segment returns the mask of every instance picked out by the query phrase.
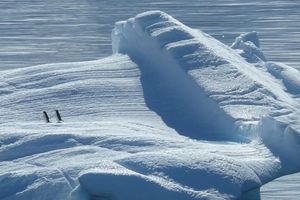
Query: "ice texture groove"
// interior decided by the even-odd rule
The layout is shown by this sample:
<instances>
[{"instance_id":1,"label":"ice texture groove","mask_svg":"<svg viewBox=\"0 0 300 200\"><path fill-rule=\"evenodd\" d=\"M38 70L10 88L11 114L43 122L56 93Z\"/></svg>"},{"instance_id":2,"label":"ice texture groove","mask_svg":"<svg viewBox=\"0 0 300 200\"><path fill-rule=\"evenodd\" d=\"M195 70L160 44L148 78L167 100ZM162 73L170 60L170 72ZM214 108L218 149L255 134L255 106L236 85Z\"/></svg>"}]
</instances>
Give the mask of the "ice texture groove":
<instances>
[{"instance_id":1,"label":"ice texture groove","mask_svg":"<svg viewBox=\"0 0 300 200\"><path fill-rule=\"evenodd\" d=\"M3 75L3 80L8 84L14 88L13 93L9 95L3 95L1 99L1 107L13 110L12 113L6 116L1 116L1 122L10 121L10 117L15 118L18 116L26 121L36 120L40 118L40 112L43 110L52 110L59 109L68 116L77 115L85 110L85 112L90 112L91 115L100 112L107 115L111 115L115 113L120 113L109 109L107 104L114 105L115 109L125 112L130 112L130 110L144 110L143 101L137 96L141 96L140 89L135 85L139 78L139 72L137 68L133 68L130 62L123 58L119 62L114 62L114 65L110 64L114 59L110 58L105 60L103 69L97 69L97 60L90 63L74 64L74 71L69 71L64 68L64 64L49 71L47 66L39 66L23 69L25 70L13 70ZM74 109L70 110L69 98L77 99L72 105ZM99 105L97 110L89 109L95 103ZM137 97L128 102L128 97ZM98 101L99 96L104 101ZM89 84L88 88L84 85ZM88 97L89 101L84 99ZM109 68L105 68L108 64ZM59 105L56 104L59 100ZM35 102L33 105L31 102Z\"/></svg>"}]
</instances>

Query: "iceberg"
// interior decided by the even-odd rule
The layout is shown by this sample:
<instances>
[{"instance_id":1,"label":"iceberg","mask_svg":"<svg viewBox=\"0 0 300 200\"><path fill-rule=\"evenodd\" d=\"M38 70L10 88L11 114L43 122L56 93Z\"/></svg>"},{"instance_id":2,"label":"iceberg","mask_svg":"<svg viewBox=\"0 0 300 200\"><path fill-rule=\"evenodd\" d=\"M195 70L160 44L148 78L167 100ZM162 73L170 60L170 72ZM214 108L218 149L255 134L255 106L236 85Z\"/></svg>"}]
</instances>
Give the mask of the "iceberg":
<instances>
[{"instance_id":1,"label":"iceberg","mask_svg":"<svg viewBox=\"0 0 300 200\"><path fill-rule=\"evenodd\" d=\"M260 48L257 33L253 32L239 36L231 47L225 45L201 31L190 28L162 11L150 11L138 15L125 21L117 22L112 32L112 46L114 54L109 57L95 61L72 63L52 64L2 71L0 82L0 199L20 200L27 199L70 199L154 200L239 199L246 193L280 176L300 171L300 160L299 85L298 71L284 64L267 61ZM64 123L56 123L53 118L55 110L60 110ZM42 123L42 111L50 113L50 123Z\"/></svg>"}]
</instances>

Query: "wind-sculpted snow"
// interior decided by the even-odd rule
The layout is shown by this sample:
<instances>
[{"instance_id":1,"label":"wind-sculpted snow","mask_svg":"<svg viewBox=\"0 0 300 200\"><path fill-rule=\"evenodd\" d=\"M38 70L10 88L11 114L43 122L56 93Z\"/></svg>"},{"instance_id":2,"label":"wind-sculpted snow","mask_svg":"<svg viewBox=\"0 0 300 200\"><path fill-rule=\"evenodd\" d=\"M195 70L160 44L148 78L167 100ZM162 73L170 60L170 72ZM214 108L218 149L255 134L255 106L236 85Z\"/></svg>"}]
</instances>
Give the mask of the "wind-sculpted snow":
<instances>
[{"instance_id":1,"label":"wind-sculpted snow","mask_svg":"<svg viewBox=\"0 0 300 200\"><path fill-rule=\"evenodd\" d=\"M227 133L236 135L238 131L246 132L245 128L250 130L261 118L271 115L280 111L285 113L294 108L295 102L293 98L283 90L281 86L267 72L258 69L248 63L233 50L200 31L193 30L164 13L155 11L150 13L142 14L125 22L118 22L113 32L113 47L115 52L126 53L141 66L142 78L146 101L150 107L158 113L168 125L179 131L195 135L201 138L200 134L210 133L208 134L218 133L223 136ZM175 118L174 113L184 113ZM219 126L212 126L211 119ZM160 102L155 102L154 98L160 98ZM154 91L150 88L156 87ZM162 105L161 101L166 103Z\"/></svg>"},{"instance_id":2,"label":"wind-sculpted snow","mask_svg":"<svg viewBox=\"0 0 300 200\"><path fill-rule=\"evenodd\" d=\"M264 145L257 140L248 144L227 142L209 142L205 140L192 140L177 133L163 123L159 116L149 110L144 102L143 91L138 67L126 56L115 55L101 60L90 62L46 65L7 71L2 74L3 90L11 92L0 93L1 107L6 112L1 112L0 143L0 199L86 199L93 198L114 199L180 199L230 199L239 197L242 193L274 178L280 170L280 163ZM53 109L60 109L64 123L55 123ZM47 124L42 121L42 110L49 112L51 123Z\"/></svg>"},{"instance_id":3,"label":"wind-sculpted snow","mask_svg":"<svg viewBox=\"0 0 300 200\"><path fill-rule=\"evenodd\" d=\"M300 72L297 70L291 67L281 63L271 62L267 62L266 65L268 71L276 78L282 81L285 87L287 92L297 95L300 94Z\"/></svg>"},{"instance_id":4,"label":"wind-sculpted snow","mask_svg":"<svg viewBox=\"0 0 300 200\"><path fill-rule=\"evenodd\" d=\"M297 80L288 66L266 62L259 47L258 37L255 33L245 34L236 40L234 49L226 46L200 31L191 29L164 13L156 11L141 14L129 20L117 23L112 35L114 51L125 55L116 55L96 61L45 65L6 71L1 74L0 89L0 199L8 200L33 199L45 200L60 199L84 200L91 199L132 200L154 200L239 199L246 193L279 176L298 171L300 167L299 154L300 150L299 121L299 99L297 95ZM57 124L53 113L58 108L64 121ZM52 123L43 123L42 111L48 111ZM254 54L250 50L253 46Z\"/></svg>"},{"instance_id":5,"label":"wind-sculpted snow","mask_svg":"<svg viewBox=\"0 0 300 200\"><path fill-rule=\"evenodd\" d=\"M260 49L260 45L258 36L256 32L249 32L251 33L242 34L238 37L237 37L235 41L232 45L231 47L234 49L238 49L243 50L239 53L241 53L241 56L245 57L248 62L253 63L261 61L266 61L266 58L263 53Z\"/></svg>"},{"instance_id":6,"label":"wind-sculpted snow","mask_svg":"<svg viewBox=\"0 0 300 200\"><path fill-rule=\"evenodd\" d=\"M200 31L191 29L168 15L159 11L154 11L141 14L126 21L116 23L112 34L114 52L128 54L140 67L142 74L142 81L147 105L161 116L164 121L180 133L187 136L200 139L207 138L218 139L226 137L231 140L240 140L240 135L250 137L258 135L273 152L277 156L281 159L284 173L298 171L300 166L297 156L300 150L299 139L299 100L292 95L297 94L298 78L297 78L298 71L288 66L267 63L265 57L259 47L259 41L256 32L241 35L230 48L211 37Z\"/></svg>"}]
</instances>

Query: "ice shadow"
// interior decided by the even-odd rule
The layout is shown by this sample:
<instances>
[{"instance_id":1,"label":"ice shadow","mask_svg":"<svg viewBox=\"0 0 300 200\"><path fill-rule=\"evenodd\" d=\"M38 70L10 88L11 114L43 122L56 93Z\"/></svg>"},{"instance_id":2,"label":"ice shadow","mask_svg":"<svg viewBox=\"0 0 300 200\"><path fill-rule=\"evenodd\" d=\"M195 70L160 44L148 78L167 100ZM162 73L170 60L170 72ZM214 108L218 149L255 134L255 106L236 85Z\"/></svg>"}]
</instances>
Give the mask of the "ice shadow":
<instances>
[{"instance_id":1,"label":"ice shadow","mask_svg":"<svg viewBox=\"0 0 300 200\"><path fill-rule=\"evenodd\" d=\"M257 189L250 190L242 194L242 197L241 195L240 200L261 200L261 197L260 188L255 188Z\"/></svg>"},{"instance_id":2,"label":"ice shadow","mask_svg":"<svg viewBox=\"0 0 300 200\"><path fill-rule=\"evenodd\" d=\"M180 134L193 139L199 139L217 141L249 142L248 140L239 136L238 135L234 124L234 120L224 113L224 111L209 98L207 93L199 87L195 81L171 59L168 59L168 56L162 54L163 59L159 58L148 59L143 56L131 56L131 59L139 66L141 73L141 81L146 105L160 116L166 125L174 129ZM134 53L130 55L139 55Z\"/></svg>"}]
</instances>

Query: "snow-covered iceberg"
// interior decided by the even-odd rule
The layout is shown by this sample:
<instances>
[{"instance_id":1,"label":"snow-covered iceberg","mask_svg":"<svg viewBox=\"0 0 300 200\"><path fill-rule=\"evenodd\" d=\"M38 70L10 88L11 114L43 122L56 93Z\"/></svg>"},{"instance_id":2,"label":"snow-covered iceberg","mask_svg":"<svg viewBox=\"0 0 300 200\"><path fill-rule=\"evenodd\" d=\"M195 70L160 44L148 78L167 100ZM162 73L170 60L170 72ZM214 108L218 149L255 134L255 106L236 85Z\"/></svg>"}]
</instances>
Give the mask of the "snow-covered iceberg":
<instances>
[{"instance_id":1,"label":"snow-covered iceberg","mask_svg":"<svg viewBox=\"0 0 300 200\"><path fill-rule=\"evenodd\" d=\"M283 64L268 62L260 49L257 33L242 34L230 48L199 30L191 29L163 12L153 11L140 14L133 18L117 23L112 33L114 55L97 61L45 65L5 71L0 75L0 199L76 199L149 200L235 199L241 198L244 193L257 188L274 178L300 170L300 136L298 80L294 73L300 73L292 68ZM53 113L56 109L60 110L64 123L54 123ZM49 112L52 123L42 123L42 111Z\"/></svg>"}]
</instances>

